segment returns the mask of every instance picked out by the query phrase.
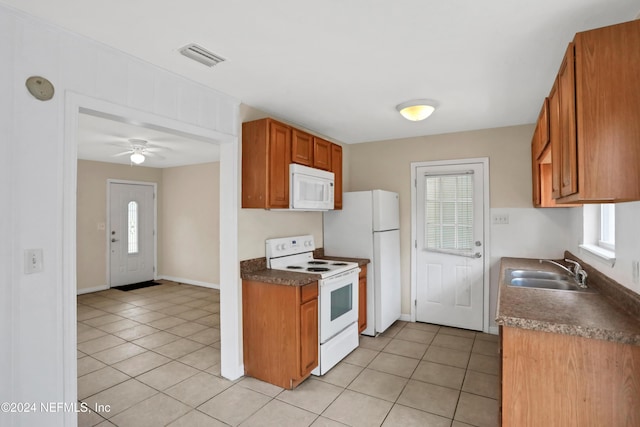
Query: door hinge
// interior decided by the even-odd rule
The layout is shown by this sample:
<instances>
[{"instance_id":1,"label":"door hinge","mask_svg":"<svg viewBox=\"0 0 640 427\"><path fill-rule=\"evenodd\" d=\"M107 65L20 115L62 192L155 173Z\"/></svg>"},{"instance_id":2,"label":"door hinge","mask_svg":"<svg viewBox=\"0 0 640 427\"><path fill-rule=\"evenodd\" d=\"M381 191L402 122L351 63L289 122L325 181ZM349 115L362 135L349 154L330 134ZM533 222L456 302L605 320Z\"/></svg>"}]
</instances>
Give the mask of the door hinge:
<instances>
[{"instance_id":1,"label":"door hinge","mask_svg":"<svg viewBox=\"0 0 640 427\"><path fill-rule=\"evenodd\" d=\"M414 187L418 188L417 187L417 178L414 178Z\"/></svg>"},{"instance_id":2,"label":"door hinge","mask_svg":"<svg viewBox=\"0 0 640 427\"><path fill-rule=\"evenodd\" d=\"M414 306L417 307L417 299L415 299L414 302Z\"/></svg>"},{"instance_id":3,"label":"door hinge","mask_svg":"<svg viewBox=\"0 0 640 427\"><path fill-rule=\"evenodd\" d=\"M154 265L153 267L153 271L155 274L156 270L156 268Z\"/></svg>"},{"instance_id":4,"label":"door hinge","mask_svg":"<svg viewBox=\"0 0 640 427\"><path fill-rule=\"evenodd\" d=\"M414 240L414 248L417 249L417 240Z\"/></svg>"}]
</instances>

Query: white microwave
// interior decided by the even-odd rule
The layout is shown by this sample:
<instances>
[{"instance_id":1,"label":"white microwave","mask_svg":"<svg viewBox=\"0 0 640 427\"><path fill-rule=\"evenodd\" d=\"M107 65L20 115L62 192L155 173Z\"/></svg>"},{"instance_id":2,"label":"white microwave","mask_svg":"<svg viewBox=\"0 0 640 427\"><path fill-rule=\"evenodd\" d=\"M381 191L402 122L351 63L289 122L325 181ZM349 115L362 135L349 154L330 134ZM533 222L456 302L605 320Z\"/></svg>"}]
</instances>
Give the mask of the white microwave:
<instances>
[{"instance_id":1,"label":"white microwave","mask_svg":"<svg viewBox=\"0 0 640 427\"><path fill-rule=\"evenodd\" d=\"M334 173L293 163L290 166L290 204L289 208L293 210L322 211L330 210L334 209Z\"/></svg>"}]
</instances>

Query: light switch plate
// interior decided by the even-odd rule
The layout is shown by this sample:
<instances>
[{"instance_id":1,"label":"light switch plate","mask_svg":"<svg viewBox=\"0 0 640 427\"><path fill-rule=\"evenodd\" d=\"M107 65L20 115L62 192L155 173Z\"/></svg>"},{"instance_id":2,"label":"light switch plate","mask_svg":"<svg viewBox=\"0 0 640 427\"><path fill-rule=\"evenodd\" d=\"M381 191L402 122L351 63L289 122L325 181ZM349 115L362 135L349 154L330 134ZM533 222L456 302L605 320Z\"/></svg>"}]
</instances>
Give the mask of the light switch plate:
<instances>
[{"instance_id":1,"label":"light switch plate","mask_svg":"<svg viewBox=\"0 0 640 427\"><path fill-rule=\"evenodd\" d=\"M502 225L507 224L509 224L509 214L502 213L504 214L493 214L492 217L492 224Z\"/></svg>"},{"instance_id":2,"label":"light switch plate","mask_svg":"<svg viewBox=\"0 0 640 427\"><path fill-rule=\"evenodd\" d=\"M25 274L29 274L41 272L43 271L43 249L28 249L24 251L25 261Z\"/></svg>"}]
</instances>

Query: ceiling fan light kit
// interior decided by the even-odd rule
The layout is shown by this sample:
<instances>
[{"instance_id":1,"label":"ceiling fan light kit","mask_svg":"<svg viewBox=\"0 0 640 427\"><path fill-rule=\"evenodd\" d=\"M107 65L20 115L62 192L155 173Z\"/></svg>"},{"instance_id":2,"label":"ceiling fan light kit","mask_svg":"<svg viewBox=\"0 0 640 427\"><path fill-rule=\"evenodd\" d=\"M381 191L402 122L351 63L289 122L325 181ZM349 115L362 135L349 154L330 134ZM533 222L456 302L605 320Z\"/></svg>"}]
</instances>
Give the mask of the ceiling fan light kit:
<instances>
[{"instance_id":1,"label":"ceiling fan light kit","mask_svg":"<svg viewBox=\"0 0 640 427\"><path fill-rule=\"evenodd\" d=\"M406 119L412 121L419 121L424 120L430 116L435 110L436 104L434 101L426 99L420 99L416 100L413 100L402 103L396 106L397 111Z\"/></svg>"},{"instance_id":2,"label":"ceiling fan light kit","mask_svg":"<svg viewBox=\"0 0 640 427\"><path fill-rule=\"evenodd\" d=\"M136 151L132 155L131 153L130 160L135 164L142 164L145 160L145 156L141 153Z\"/></svg>"},{"instance_id":3,"label":"ceiling fan light kit","mask_svg":"<svg viewBox=\"0 0 640 427\"><path fill-rule=\"evenodd\" d=\"M148 143L146 140L138 139L129 139L129 142L131 145L132 154L130 156L130 161L135 164L142 164L145 160L144 152L146 148Z\"/></svg>"}]
</instances>

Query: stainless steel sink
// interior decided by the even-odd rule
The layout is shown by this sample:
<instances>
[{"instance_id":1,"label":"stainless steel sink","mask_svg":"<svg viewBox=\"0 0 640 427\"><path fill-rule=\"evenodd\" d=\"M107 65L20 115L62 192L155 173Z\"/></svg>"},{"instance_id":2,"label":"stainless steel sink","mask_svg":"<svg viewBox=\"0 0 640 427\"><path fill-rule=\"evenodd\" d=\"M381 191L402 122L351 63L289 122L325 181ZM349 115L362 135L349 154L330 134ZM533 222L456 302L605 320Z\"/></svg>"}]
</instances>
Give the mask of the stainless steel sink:
<instances>
[{"instance_id":1,"label":"stainless steel sink","mask_svg":"<svg viewBox=\"0 0 640 427\"><path fill-rule=\"evenodd\" d=\"M572 280L572 278L565 274L552 272L548 271L534 270L516 270L508 269L506 272L513 278L524 278L541 279L564 280Z\"/></svg>"},{"instance_id":2,"label":"stainless steel sink","mask_svg":"<svg viewBox=\"0 0 640 427\"><path fill-rule=\"evenodd\" d=\"M538 270L527 270L507 269L505 272L505 280L508 286L532 288L572 291L593 291L593 289L587 288L581 288L575 279L571 276L560 273Z\"/></svg>"}]
</instances>

